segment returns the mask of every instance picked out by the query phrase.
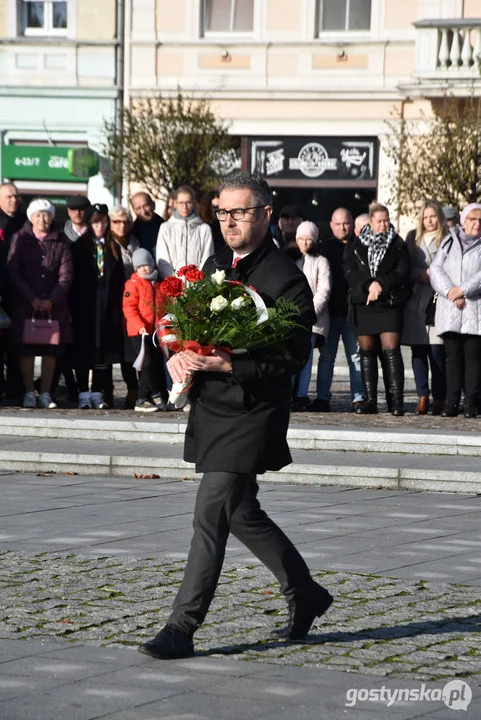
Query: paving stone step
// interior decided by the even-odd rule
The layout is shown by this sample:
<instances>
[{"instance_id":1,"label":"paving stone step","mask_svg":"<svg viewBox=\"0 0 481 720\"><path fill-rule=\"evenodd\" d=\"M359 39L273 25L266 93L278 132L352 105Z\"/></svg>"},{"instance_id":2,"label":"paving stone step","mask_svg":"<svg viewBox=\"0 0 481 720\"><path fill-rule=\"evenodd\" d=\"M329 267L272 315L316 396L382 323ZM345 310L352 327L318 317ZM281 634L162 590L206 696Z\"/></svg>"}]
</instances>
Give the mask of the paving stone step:
<instances>
[{"instance_id":1,"label":"paving stone step","mask_svg":"<svg viewBox=\"0 0 481 720\"><path fill-rule=\"evenodd\" d=\"M481 469L478 457L439 457L390 453L306 450L293 450L293 463L279 472L268 472L259 479L266 482L314 485L335 485L458 492L481 492ZM73 472L82 475L125 476L155 474L162 477L175 478L192 478L196 476L194 467L182 460L183 447L178 443L126 442L107 440L49 439L46 452L45 440L41 438L21 438L14 436L1 436L0 441L0 469L5 471L44 472Z\"/></svg>"},{"instance_id":2,"label":"paving stone step","mask_svg":"<svg viewBox=\"0 0 481 720\"><path fill-rule=\"evenodd\" d=\"M415 454L420 455L463 456L481 456L481 433L461 431L447 433L442 431L422 429L351 427L330 425L301 425L293 421L287 433L290 447L294 449L312 450ZM135 419L112 415L111 416L88 414L80 418L60 414L20 412L0 414L0 436L37 438L128 442L182 444L187 419L170 418L168 414L157 414L155 418L142 416Z\"/></svg>"}]
</instances>

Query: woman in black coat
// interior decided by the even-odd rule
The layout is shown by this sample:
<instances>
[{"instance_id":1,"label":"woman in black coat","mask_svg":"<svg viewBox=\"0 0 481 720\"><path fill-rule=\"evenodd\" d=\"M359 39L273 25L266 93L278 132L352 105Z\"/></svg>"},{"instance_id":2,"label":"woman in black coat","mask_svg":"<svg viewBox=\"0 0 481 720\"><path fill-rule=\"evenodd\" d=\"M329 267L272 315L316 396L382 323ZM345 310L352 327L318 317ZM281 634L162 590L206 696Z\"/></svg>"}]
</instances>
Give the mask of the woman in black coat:
<instances>
[{"instance_id":1,"label":"woman in black coat","mask_svg":"<svg viewBox=\"0 0 481 720\"><path fill-rule=\"evenodd\" d=\"M392 405L392 415L403 416L404 367L400 347L400 340L402 329L403 308L410 295L410 259L407 247L390 223L388 208L374 202L369 209L370 223L363 227L358 238L347 247L344 260L344 272L350 288L352 318L360 346L361 369L367 400L356 412L368 414L377 414L377 390L378 376L377 351L380 342L383 358L383 365L387 376Z\"/></svg>"},{"instance_id":2,"label":"woman in black coat","mask_svg":"<svg viewBox=\"0 0 481 720\"><path fill-rule=\"evenodd\" d=\"M90 408L105 409L112 404L112 364L123 361L124 344L122 303L125 277L121 253L110 232L107 205L97 204L89 208L88 231L71 245L75 274L70 294L70 306L73 336L73 359L79 391L79 408L85 409ZM91 392L89 388L89 372L93 371Z\"/></svg>"}]
</instances>

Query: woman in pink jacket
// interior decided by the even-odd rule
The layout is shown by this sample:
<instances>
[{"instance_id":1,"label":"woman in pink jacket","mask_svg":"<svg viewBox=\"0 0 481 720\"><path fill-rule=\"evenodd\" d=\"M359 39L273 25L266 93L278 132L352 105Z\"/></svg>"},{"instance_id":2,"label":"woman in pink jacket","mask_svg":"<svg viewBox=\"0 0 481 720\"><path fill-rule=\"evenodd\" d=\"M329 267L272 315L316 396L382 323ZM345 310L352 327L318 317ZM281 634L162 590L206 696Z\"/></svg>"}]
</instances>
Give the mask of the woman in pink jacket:
<instances>
[{"instance_id":1,"label":"woman in pink jacket","mask_svg":"<svg viewBox=\"0 0 481 720\"><path fill-rule=\"evenodd\" d=\"M329 329L328 301L331 291L331 278L328 260L319 254L318 243L318 227L310 221L304 221L298 226L296 234L296 242L301 255L295 262L305 274L312 292L317 319L316 323L312 328L312 349L308 362L297 377L298 387L293 409L297 411L304 411L309 409L308 391L311 376L314 348L323 346L327 338Z\"/></svg>"}]
</instances>

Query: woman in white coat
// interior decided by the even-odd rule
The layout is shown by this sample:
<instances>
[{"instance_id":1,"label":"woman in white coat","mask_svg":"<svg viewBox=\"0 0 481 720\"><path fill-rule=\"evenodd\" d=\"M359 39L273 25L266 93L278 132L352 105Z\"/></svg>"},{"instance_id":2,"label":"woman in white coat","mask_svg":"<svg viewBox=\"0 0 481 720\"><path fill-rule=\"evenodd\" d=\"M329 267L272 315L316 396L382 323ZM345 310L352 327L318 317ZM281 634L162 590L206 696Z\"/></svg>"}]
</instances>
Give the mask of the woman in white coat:
<instances>
[{"instance_id":1,"label":"woman in white coat","mask_svg":"<svg viewBox=\"0 0 481 720\"><path fill-rule=\"evenodd\" d=\"M443 417L454 417L458 415L461 392L463 387L465 394L464 413L465 417L476 417L478 400L481 389L481 204L471 203L461 213L461 227L450 228L450 232L441 245L431 265L430 272L431 285L438 294L436 305L435 325L437 334L444 338L446 357L447 398Z\"/></svg>"},{"instance_id":2,"label":"woman in white coat","mask_svg":"<svg viewBox=\"0 0 481 720\"><path fill-rule=\"evenodd\" d=\"M441 415L445 405L446 391L445 354L443 340L437 334L432 320L428 324L427 311L435 292L430 283L430 266L440 245L449 231L440 204L434 200L426 200L420 208L417 229L409 232L406 238L411 260L411 279L413 283L412 294L404 309L403 329L401 344L411 346L412 365L418 398L418 403L415 411L417 415L426 415L429 409L429 366L431 370L431 389L433 400L432 415Z\"/></svg>"},{"instance_id":3,"label":"woman in white coat","mask_svg":"<svg viewBox=\"0 0 481 720\"><path fill-rule=\"evenodd\" d=\"M313 222L305 221L298 226L296 233L296 243L301 255L296 260L296 264L305 274L312 292L317 319L315 324L312 328L312 348L308 362L298 376L298 383L297 396L294 402L294 411L307 411L309 406L308 393L312 367L314 348L323 346L327 338L329 329L328 301L331 291L331 277L329 264L326 258L319 254L317 243L318 237L318 228Z\"/></svg>"}]
</instances>

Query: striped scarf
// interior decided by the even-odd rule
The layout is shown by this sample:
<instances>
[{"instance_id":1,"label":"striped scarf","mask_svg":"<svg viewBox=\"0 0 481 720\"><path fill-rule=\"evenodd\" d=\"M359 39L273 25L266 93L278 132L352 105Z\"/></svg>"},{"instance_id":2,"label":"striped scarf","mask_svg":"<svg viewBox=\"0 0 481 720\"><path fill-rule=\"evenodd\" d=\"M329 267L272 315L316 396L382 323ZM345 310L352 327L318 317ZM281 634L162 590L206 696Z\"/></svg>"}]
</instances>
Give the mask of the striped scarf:
<instances>
[{"instance_id":1,"label":"striped scarf","mask_svg":"<svg viewBox=\"0 0 481 720\"><path fill-rule=\"evenodd\" d=\"M396 236L396 231L392 224L389 227L389 231L375 234L372 229L371 225L367 224L360 230L359 239L362 244L368 248L368 261L370 273L372 278L376 278L380 265L389 247Z\"/></svg>"},{"instance_id":2,"label":"striped scarf","mask_svg":"<svg viewBox=\"0 0 481 720\"><path fill-rule=\"evenodd\" d=\"M103 238L101 239L95 239L96 244L97 270L97 274L99 278L104 277L105 268L105 264L104 255L105 257L104 242Z\"/></svg>"}]
</instances>

